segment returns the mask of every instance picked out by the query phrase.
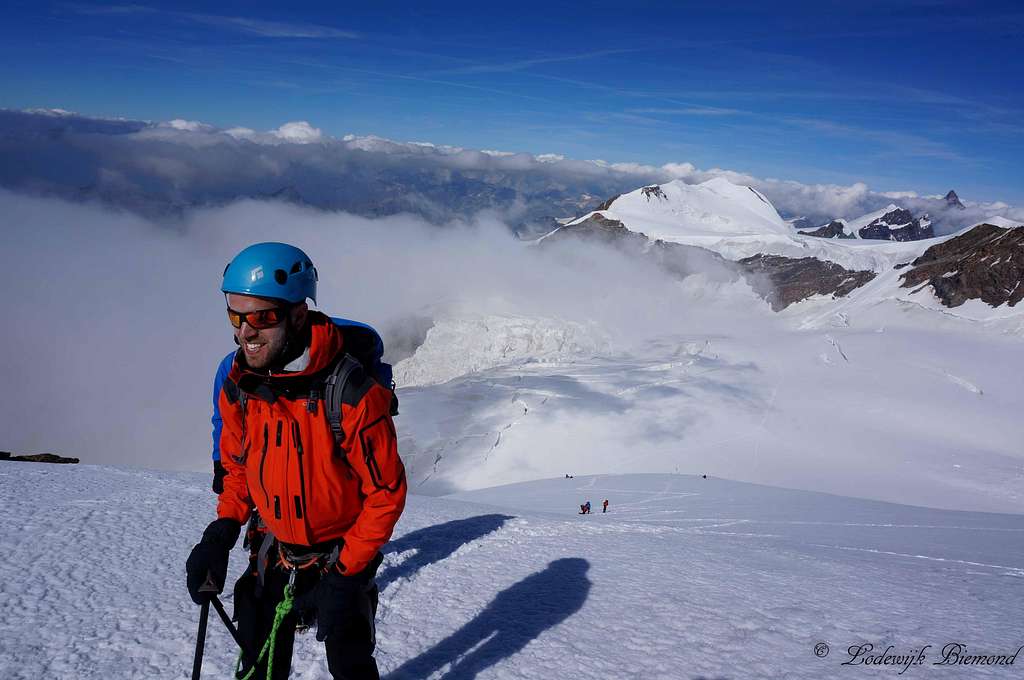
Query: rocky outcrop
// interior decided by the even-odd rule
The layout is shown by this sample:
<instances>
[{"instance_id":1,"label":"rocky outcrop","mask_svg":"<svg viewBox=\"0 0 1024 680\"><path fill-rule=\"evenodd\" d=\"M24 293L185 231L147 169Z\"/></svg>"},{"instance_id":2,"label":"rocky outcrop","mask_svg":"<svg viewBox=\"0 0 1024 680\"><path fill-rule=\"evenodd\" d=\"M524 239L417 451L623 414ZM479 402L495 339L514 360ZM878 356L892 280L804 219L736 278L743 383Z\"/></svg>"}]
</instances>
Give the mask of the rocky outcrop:
<instances>
[{"instance_id":1,"label":"rocky outcrop","mask_svg":"<svg viewBox=\"0 0 1024 680\"><path fill-rule=\"evenodd\" d=\"M856 238L851 234L847 234L845 230L845 224L839 220L833 220L828 224L813 230L807 231L799 231L799 234L824 238L832 238L851 239Z\"/></svg>"},{"instance_id":2,"label":"rocky outcrop","mask_svg":"<svg viewBox=\"0 0 1024 680\"><path fill-rule=\"evenodd\" d=\"M948 307L956 307L971 299L979 299L994 307L1007 303L1012 308L1024 297L1024 226L1004 228L989 224L981 224L958 236L931 247L911 263L913 268L901 275L902 287L914 288L930 284L938 298Z\"/></svg>"},{"instance_id":3,"label":"rocky outcrop","mask_svg":"<svg viewBox=\"0 0 1024 680\"><path fill-rule=\"evenodd\" d=\"M948 206L954 208L961 210L965 210L966 206L961 202L958 196L954 190L950 190L944 198Z\"/></svg>"},{"instance_id":4,"label":"rocky outcrop","mask_svg":"<svg viewBox=\"0 0 1024 680\"><path fill-rule=\"evenodd\" d=\"M642 188L642 195L650 201L653 197L662 200L668 200L666 195L659 185L653 185Z\"/></svg>"},{"instance_id":5,"label":"rocky outcrop","mask_svg":"<svg viewBox=\"0 0 1024 680\"><path fill-rule=\"evenodd\" d=\"M758 254L738 261L744 270L751 285L769 303L773 310L779 311L792 304L817 294L844 297L857 288L872 280L876 274L871 271L851 271L835 263L810 257L796 259L775 255Z\"/></svg>"},{"instance_id":6,"label":"rocky outcrop","mask_svg":"<svg viewBox=\"0 0 1024 680\"><path fill-rule=\"evenodd\" d=\"M858 232L861 238L898 241L911 241L934 237L934 232L926 215L919 219L914 217L907 209L897 208L872 221Z\"/></svg>"},{"instance_id":7,"label":"rocky outcrop","mask_svg":"<svg viewBox=\"0 0 1024 680\"><path fill-rule=\"evenodd\" d=\"M585 220L569 226L564 226L545 237L543 243L549 244L569 238L580 238L586 240L608 243L620 244L624 241L634 241L637 245L648 242L646 236L631 231L620 221L609 219L601 212L595 212Z\"/></svg>"},{"instance_id":8,"label":"rocky outcrop","mask_svg":"<svg viewBox=\"0 0 1024 680\"><path fill-rule=\"evenodd\" d=\"M79 464L79 458L65 457L50 453L33 454L25 455L14 455L10 452L0 451L0 460L24 462L50 463L65 464Z\"/></svg>"}]
</instances>

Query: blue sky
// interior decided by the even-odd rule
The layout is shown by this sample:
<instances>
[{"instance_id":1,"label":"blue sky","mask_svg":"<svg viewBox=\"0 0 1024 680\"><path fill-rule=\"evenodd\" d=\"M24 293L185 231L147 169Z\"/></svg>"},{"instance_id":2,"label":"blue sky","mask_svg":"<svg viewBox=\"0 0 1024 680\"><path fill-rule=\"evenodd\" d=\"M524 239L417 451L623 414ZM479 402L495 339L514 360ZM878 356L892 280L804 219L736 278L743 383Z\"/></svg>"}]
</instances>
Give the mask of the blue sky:
<instances>
[{"instance_id":1,"label":"blue sky","mask_svg":"<svg viewBox=\"0 0 1024 680\"><path fill-rule=\"evenodd\" d=\"M526 3L489 6L479 3L323 3L9 3L0 30L0 108L58 107L92 115L164 120L180 117L226 127L275 128L286 121L306 120L330 135L374 134L398 140L656 164L684 162L809 183L868 183L874 190L942 193L954 187L964 198L1024 204L1024 54L1024 12L1019 3L949 2L818 2L802 3Z\"/></svg>"}]
</instances>

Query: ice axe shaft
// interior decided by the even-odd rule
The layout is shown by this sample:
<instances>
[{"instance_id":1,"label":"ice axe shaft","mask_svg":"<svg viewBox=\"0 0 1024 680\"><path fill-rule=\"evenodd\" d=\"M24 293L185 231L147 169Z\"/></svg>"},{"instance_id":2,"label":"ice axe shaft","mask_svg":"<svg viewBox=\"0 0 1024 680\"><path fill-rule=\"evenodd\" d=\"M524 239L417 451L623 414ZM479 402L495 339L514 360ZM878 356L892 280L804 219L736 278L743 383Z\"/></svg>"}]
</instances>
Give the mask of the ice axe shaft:
<instances>
[{"instance_id":1,"label":"ice axe shaft","mask_svg":"<svg viewBox=\"0 0 1024 680\"><path fill-rule=\"evenodd\" d=\"M209 603L208 601L201 604L201 609L194 661L192 675L192 680L200 680L202 661L204 651L209 609Z\"/></svg>"},{"instance_id":2,"label":"ice axe shaft","mask_svg":"<svg viewBox=\"0 0 1024 680\"><path fill-rule=\"evenodd\" d=\"M256 655L252 654L245 643L241 638L237 629L233 624L218 596L214 596L210 599L222 621L241 651L245 662L256 659Z\"/></svg>"},{"instance_id":3,"label":"ice axe shaft","mask_svg":"<svg viewBox=\"0 0 1024 680\"><path fill-rule=\"evenodd\" d=\"M193 668L192 680L200 680L201 669L206 637L210 600L202 602ZM199 587L198 592L202 594L210 594L211 598L216 598L216 595L220 590L211 572L208 571L204 583Z\"/></svg>"}]
</instances>

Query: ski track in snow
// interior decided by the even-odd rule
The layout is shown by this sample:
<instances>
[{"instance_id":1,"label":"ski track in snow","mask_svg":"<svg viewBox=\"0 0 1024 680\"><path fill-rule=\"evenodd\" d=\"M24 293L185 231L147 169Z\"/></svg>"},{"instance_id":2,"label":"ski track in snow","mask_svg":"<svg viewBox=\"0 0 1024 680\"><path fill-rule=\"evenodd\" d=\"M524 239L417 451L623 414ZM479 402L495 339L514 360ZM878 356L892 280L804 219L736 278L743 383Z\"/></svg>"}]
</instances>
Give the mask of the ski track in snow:
<instances>
[{"instance_id":1,"label":"ski track in snow","mask_svg":"<svg viewBox=\"0 0 1024 680\"><path fill-rule=\"evenodd\" d=\"M450 498L411 497L381 567L377 658L385 679L688 678L839 677L847 646L864 642L906 650L961 640L974 652L1011 653L1024 643L1024 628L1016 615L1024 602L1024 516L934 510L680 475L631 475L547 480L463 493ZM185 592L183 561L214 512L208 476L100 467L5 463L0 469L5 516L0 588L5 613L1 623L0 678L189 678L198 611ZM235 654L219 621L211 616L203 678L227 678ZM292 678L329 679L321 646L307 633L297 639ZM913 670L930 677L1009 677L1008 668L928 668ZM832 655L820 660L811 650L822 640L832 645ZM578 503L590 499L598 512L577 516ZM237 549L232 554L232 580L246 557ZM876 678L899 669L853 670ZM603 498L611 499L609 514L599 512Z\"/></svg>"}]
</instances>

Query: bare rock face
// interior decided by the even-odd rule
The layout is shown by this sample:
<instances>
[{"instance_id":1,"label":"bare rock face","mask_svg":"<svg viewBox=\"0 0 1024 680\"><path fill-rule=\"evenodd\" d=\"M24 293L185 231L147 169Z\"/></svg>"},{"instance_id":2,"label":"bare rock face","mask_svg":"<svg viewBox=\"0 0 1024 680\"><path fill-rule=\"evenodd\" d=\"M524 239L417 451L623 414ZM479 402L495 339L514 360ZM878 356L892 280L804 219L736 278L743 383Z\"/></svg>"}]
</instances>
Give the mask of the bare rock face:
<instances>
[{"instance_id":1,"label":"bare rock face","mask_svg":"<svg viewBox=\"0 0 1024 680\"><path fill-rule=\"evenodd\" d=\"M931 247L911 263L913 268L901 275L903 287L914 288L931 283L937 297L948 307L956 307L971 299L979 299L994 307L1007 303L1011 308L1024 298L1024 226L1003 228L989 224L981 224L961 235Z\"/></svg>"},{"instance_id":2,"label":"bare rock face","mask_svg":"<svg viewBox=\"0 0 1024 680\"><path fill-rule=\"evenodd\" d=\"M856 238L851 234L847 234L844 229L844 225L841 221L833 220L828 224L813 230L807 231L799 231L799 234L824 238L834 238L849 239Z\"/></svg>"},{"instance_id":3,"label":"bare rock face","mask_svg":"<svg viewBox=\"0 0 1024 680\"><path fill-rule=\"evenodd\" d=\"M24 462L50 463L65 464L77 464L80 462L78 458L65 457L50 453L33 454L25 455L14 455L10 452L0 451L0 460Z\"/></svg>"},{"instance_id":4,"label":"bare rock face","mask_svg":"<svg viewBox=\"0 0 1024 680\"><path fill-rule=\"evenodd\" d=\"M877 275L871 271L851 271L835 263L810 257L796 259L775 255L758 254L738 261L755 291L764 297L774 311L779 311L795 303L817 294L844 297L857 288L872 280Z\"/></svg>"},{"instance_id":5,"label":"bare rock face","mask_svg":"<svg viewBox=\"0 0 1024 680\"><path fill-rule=\"evenodd\" d=\"M907 209L899 208L889 212L873 221L858 231L862 239L874 239L898 241L911 241L935 237L931 224L926 215L919 219L914 217Z\"/></svg>"},{"instance_id":6,"label":"bare rock face","mask_svg":"<svg viewBox=\"0 0 1024 680\"><path fill-rule=\"evenodd\" d=\"M667 197L659 185L653 185L651 186L643 187L641 191L643 196L649 201L653 199L668 200Z\"/></svg>"},{"instance_id":7,"label":"bare rock face","mask_svg":"<svg viewBox=\"0 0 1024 680\"><path fill-rule=\"evenodd\" d=\"M565 226L546 237L542 243L552 243L570 238L574 238L618 244L624 241L634 242L638 245L648 240L644 235L630 231L621 221L610 219L600 212L595 212L585 220L571 226ZM605 202L610 203L614 198Z\"/></svg>"}]
</instances>

